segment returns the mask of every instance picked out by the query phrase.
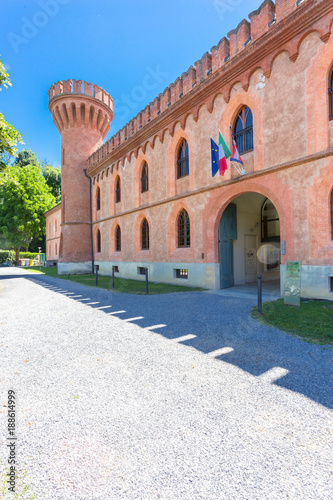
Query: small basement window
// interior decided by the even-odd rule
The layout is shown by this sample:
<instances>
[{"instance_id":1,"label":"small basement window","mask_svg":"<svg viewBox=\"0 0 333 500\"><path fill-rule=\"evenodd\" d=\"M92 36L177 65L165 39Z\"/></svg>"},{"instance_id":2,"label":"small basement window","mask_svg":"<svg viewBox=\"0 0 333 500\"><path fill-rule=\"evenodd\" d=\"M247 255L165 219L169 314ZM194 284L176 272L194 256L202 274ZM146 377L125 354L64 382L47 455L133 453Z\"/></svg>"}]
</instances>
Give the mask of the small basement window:
<instances>
[{"instance_id":1,"label":"small basement window","mask_svg":"<svg viewBox=\"0 0 333 500\"><path fill-rule=\"evenodd\" d=\"M333 292L333 277L329 277L329 291L332 292Z\"/></svg>"},{"instance_id":2,"label":"small basement window","mask_svg":"<svg viewBox=\"0 0 333 500\"><path fill-rule=\"evenodd\" d=\"M115 273L119 273L119 266L113 266L114 270Z\"/></svg>"},{"instance_id":3,"label":"small basement window","mask_svg":"<svg viewBox=\"0 0 333 500\"><path fill-rule=\"evenodd\" d=\"M144 267L138 267L137 270L138 274L141 275L146 275L146 268Z\"/></svg>"},{"instance_id":4,"label":"small basement window","mask_svg":"<svg viewBox=\"0 0 333 500\"><path fill-rule=\"evenodd\" d=\"M188 270L186 269L174 269L174 273L176 278L184 279L188 279Z\"/></svg>"}]
</instances>

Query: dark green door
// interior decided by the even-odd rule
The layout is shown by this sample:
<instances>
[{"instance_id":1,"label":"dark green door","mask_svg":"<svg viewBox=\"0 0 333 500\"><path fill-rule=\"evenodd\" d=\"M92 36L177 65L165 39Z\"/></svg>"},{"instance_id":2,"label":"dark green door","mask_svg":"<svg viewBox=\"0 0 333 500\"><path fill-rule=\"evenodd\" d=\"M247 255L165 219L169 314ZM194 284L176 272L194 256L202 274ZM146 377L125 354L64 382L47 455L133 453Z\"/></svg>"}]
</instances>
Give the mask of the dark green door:
<instances>
[{"instance_id":1,"label":"dark green door","mask_svg":"<svg viewBox=\"0 0 333 500\"><path fill-rule=\"evenodd\" d=\"M222 216L219 227L219 246L220 268L220 284L221 288L226 288L234 286L234 272L233 249L233 240L237 240L237 213L235 204L229 204Z\"/></svg>"}]
</instances>

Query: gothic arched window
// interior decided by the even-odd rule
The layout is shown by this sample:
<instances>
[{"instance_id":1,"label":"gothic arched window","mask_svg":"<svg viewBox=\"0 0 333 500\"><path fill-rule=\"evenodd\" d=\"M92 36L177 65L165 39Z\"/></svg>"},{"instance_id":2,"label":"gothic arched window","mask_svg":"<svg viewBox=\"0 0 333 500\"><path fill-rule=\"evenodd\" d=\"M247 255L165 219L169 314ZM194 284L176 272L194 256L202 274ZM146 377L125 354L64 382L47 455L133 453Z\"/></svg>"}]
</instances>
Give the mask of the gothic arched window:
<instances>
[{"instance_id":1,"label":"gothic arched window","mask_svg":"<svg viewBox=\"0 0 333 500\"><path fill-rule=\"evenodd\" d=\"M146 162L145 162L142 168L141 175L141 193L147 192L149 189L148 169L148 166Z\"/></svg>"},{"instance_id":2,"label":"gothic arched window","mask_svg":"<svg viewBox=\"0 0 333 500\"><path fill-rule=\"evenodd\" d=\"M120 178L118 175L116 182L115 195L115 199L116 203L119 203L121 200L121 189Z\"/></svg>"},{"instance_id":3,"label":"gothic arched window","mask_svg":"<svg viewBox=\"0 0 333 500\"><path fill-rule=\"evenodd\" d=\"M187 212L184 208L179 215L178 220L178 247L190 247L190 222L189 217Z\"/></svg>"},{"instance_id":4,"label":"gothic arched window","mask_svg":"<svg viewBox=\"0 0 333 500\"><path fill-rule=\"evenodd\" d=\"M331 229L331 239L333 242L333 189L332 189L330 197L330 211Z\"/></svg>"},{"instance_id":5,"label":"gothic arched window","mask_svg":"<svg viewBox=\"0 0 333 500\"><path fill-rule=\"evenodd\" d=\"M101 233L99 229L97 232L97 253L100 253L101 251Z\"/></svg>"},{"instance_id":6,"label":"gothic arched window","mask_svg":"<svg viewBox=\"0 0 333 500\"><path fill-rule=\"evenodd\" d=\"M145 219L144 219L141 226L141 246L142 250L145 250L149 249L149 225L147 220Z\"/></svg>"},{"instance_id":7,"label":"gothic arched window","mask_svg":"<svg viewBox=\"0 0 333 500\"><path fill-rule=\"evenodd\" d=\"M329 80L329 86L328 90L329 98L329 117L332 121L333 119L333 69L332 69Z\"/></svg>"},{"instance_id":8,"label":"gothic arched window","mask_svg":"<svg viewBox=\"0 0 333 500\"><path fill-rule=\"evenodd\" d=\"M100 210L101 206L101 198L100 187L97 187L96 196L96 201L97 211Z\"/></svg>"},{"instance_id":9,"label":"gothic arched window","mask_svg":"<svg viewBox=\"0 0 333 500\"><path fill-rule=\"evenodd\" d=\"M119 252L121 251L121 230L119 225L118 224L116 229L115 236L116 242L115 248L116 246L116 251Z\"/></svg>"},{"instance_id":10,"label":"gothic arched window","mask_svg":"<svg viewBox=\"0 0 333 500\"><path fill-rule=\"evenodd\" d=\"M271 201L267 198L263 204L261 213L262 227L262 242L266 242L273 241L280 242L280 222L278 213L275 207Z\"/></svg>"},{"instance_id":11,"label":"gothic arched window","mask_svg":"<svg viewBox=\"0 0 333 500\"><path fill-rule=\"evenodd\" d=\"M253 150L253 118L252 111L247 107L243 107L240 111L236 120L234 129L234 133L238 149L240 154L248 152Z\"/></svg>"},{"instance_id":12,"label":"gothic arched window","mask_svg":"<svg viewBox=\"0 0 333 500\"><path fill-rule=\"evenodd\" d=\"M187 141L184 139L181 144L178 150L177 161L177 178L180 178L189 175L189 150Z\"/></svg>"}]
</instances>

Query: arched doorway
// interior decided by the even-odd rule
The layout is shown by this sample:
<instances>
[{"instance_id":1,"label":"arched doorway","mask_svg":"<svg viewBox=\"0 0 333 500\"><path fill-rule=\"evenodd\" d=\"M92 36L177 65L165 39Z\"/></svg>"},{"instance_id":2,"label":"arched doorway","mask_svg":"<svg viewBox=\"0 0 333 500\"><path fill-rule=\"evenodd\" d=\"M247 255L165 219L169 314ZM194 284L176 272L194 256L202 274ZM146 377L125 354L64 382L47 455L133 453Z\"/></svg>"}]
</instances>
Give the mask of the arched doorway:
<instances>
[{"instance_id":1,"label":"arched doorway","mask_svg":"<svg viewBox=\"0 0 333 500\"><path fill-rule=\"evenodd\" d=\"M235 198L226 208L221 217L219 227L219 252L220 274L220 288L227 288L237 285L242 285L255 282L258 274L262 275L264 280L279 280L280 276L281 249L280 238L280 220L278 212L271 200L259 193L249 192Z\"/></svg>"}]
</instances>

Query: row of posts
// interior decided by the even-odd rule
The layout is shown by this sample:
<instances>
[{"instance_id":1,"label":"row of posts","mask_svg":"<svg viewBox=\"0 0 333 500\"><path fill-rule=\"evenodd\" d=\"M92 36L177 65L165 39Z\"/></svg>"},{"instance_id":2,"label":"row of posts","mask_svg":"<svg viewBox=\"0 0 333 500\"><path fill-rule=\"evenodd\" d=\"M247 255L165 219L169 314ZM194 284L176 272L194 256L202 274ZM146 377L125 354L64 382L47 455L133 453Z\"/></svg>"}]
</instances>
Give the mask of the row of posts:
<instances>
[{"instance_id":1,"label":"row of posts","mask_svg":"<svg viewBox=\"0 0 333 500\"><path fill-rule=\"evenodd\" d=\"M145 271L146 292L147 295L149 292L148 273L148 268L146 267L142 269L146 270ZM98 284L98 277L99 265L95 265L95 285L97 288ZM114 281L115 267L117 266L112 266L112 291L114 288Z\"/></svg>"},{"instance_id":2,"label":"row of posts","mask_svg":"<svg viewBox=\"0 0 333 500\"><path fill-rule=\"evenodd\" d=\"M262 311L262 276L258 274L257 279L257 284L258 306L258 312L261 316L263 314ZM146 270L145 271L146 290L146 294L148 294L149 290L148 281L148 268L146 267L142 269ZM95 280L96 288L98 285L98 277L99 265L95 265ZM114 289L114 282L115 266L112 266L112 289Z\"/></svg>"}]
</instances>

